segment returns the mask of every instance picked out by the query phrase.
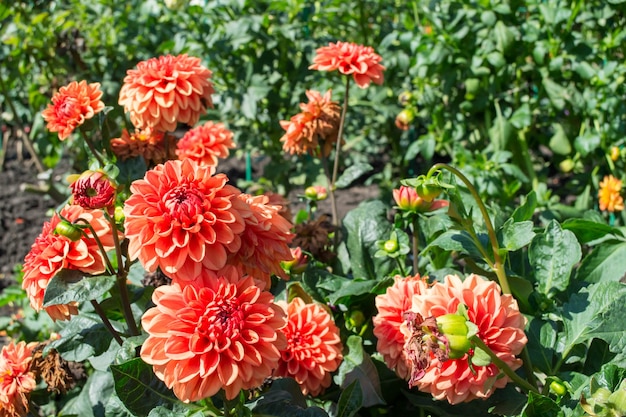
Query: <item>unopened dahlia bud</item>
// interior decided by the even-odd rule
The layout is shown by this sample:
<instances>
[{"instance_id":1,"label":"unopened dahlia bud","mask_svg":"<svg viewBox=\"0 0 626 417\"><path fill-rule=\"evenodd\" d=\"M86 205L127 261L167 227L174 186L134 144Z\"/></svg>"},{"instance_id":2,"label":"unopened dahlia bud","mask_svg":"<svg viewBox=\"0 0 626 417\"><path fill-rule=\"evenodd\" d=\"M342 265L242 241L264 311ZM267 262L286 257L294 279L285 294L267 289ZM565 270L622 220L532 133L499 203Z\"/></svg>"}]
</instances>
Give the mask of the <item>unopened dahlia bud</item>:
<instances>
[{"instance_id":1,"label":"unopened dahlia bud","mask_svg":"<svg viewBox=\"0 0 626 417\"><path fill-rule=\"evenodd\" d=\"M327 197L328 193L326 188L322 186L316 185L318 186L311 186L306 188L305 191L305 196L310 199L314 201L318 201L325 200Z\"/></svg>"},{"instance_id":2,"label":"unopened dahlia bud","mask_svg":"<svg viewBox=\"0 0 626 417\"><path fill-rule=\"evenodd\" d=\"M66 220L61 220L57 225L54 232L58 235L64 236L73 241L77 241L81 238L82 234L82 228L74 224L73 224Z\"/></svg>"},{"instance_id":3,"label":"unopened dahlia bud","mask_svg":"<svg viewBox=\"0 0 626 417\"><path fill-rule=\"evenodd\" d=\"M404 109L396 116L395 123L396 127L397 127L402 130L408 130L410 126L410 124L414 119L414 114L412 110L408 109Z\"/></svg>"},{"instance_id":4,"label":"unopened dahlia bud","mask_svg":"<svg viewBox=\"0 0 626 417\"><path fill-rule=\"evenodd\" d=\"M117 184L103 172L99 171L94 171L88 170L76 178L70 185L73 194L72 199L73 204L77 204L86 209L99 209L113 206L115 202Z\"/></svg>"},{"instance_id":5,"label":"unopened dahlia bud","mask_svg":"<svg viewBox=\"0 0 626 417\"><path fill-rule=\"evenodd\" d=\"M469 328L468 328L466 318L458 314L447 314L436 318L437 325L442 334L447 338L449 349L449 359L457 359L462 357L471 349L471 343L468 337Z\"/></svg>"}]
</instances>

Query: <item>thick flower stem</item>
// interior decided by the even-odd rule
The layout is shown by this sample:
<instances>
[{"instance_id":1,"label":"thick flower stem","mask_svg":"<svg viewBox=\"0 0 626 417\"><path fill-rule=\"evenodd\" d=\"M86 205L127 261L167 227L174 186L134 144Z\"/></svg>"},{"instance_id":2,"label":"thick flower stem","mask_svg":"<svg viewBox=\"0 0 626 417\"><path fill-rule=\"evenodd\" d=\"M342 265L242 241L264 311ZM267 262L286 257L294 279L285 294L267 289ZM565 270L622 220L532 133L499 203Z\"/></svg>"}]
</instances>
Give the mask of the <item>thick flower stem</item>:
<instances>
[{"instance_id":1,"label":"thick flower stem","mask_svg":"<svg viewBox=\"0 0 626 417\"><path fill-rule=\"evenodd\" d=\"M492 248L493 256L494 257L493 268L498 280L504 294L511 294L511 290L508 281L504 268L504 264L501 258L499 244L490 217L484 204L473 184L469 181L465 175L455 168L443 163L437 163L427 172L427 177L431 177L437 170L444 169L449 171L460 179L465 184L477 203L485 223Z\"/></svg>"},{"instance_id":2,"label":"thick flower stem","mask_svg":"<svg viewBox=\"0 0 626 417\"><path fill-rule=\"evenodd\" d=\"M324 172L327 179L328 185L328 194L330 198L333 224L334 226L338 226L338 217L337 206L333 189L334 185L330 175L328 164L328 160L326 156L321 156L321 160ZM335 246L336 246L338 234L335 230Z\"/></svg>"},{"instance_id":3,"label":"thick flower stem","mask_svg":"<svg viewBox=\"0 0 626 417\"><path fill-rule=\"evenodd\" d=\"M110 275L115 275L115 270L108 257L107 253L95 231L88 221L79 217L74 223L81 223L85 224L92 234L92 236L86 235L88 238L90 237L94 239L99 248L107 267L107 271L106 272ZM68 219L63 218L59 213L59 215L62 219L66 220Z\"/></svg>"},{"instance_id":4,"label":"thick flower stem","mask_svg":"<svg viewBox=\"0 0 626 417\"><path fill-rule=\"evenodd\" d=\"M91 303L95 311L102 320L103 324L112 335L116 341L120 346L123 344L123 340L117 332L113 327L106 314L100 305L96 300L91 300Z\"/></svg>"},{"instance_id":5,"label":"thick flower stem","mask_svg":"<svg viewBox=\"0 0 626 417\"><path fill-rule=\"evenodd\" d=\"M97 160L101 167L102 167L106 166L102 158L95 148L92 142L85 133L82 129L79 129L83 138L87 144L91 152Z\"/></svg>"},{"instance_id":6,"label":"thick flower stem","mask_svg":"<svg viewBox=\"0 0 626 417\"><path fill-rule=\"evenodd\" d=\"M419 243L419 239L418 220L416 216L412 220L412 240L413 268L413 272L412 270L413 275L418 274L418 265Z\"/></svg>"},{"instance_id":7,"label":"thick flower stem","mask_svg":"<svg viewBox=\"0 0 626 417\"><path fill-rule=\"evenodd\" d=\"M488 354L494 364L516 384L522 389L527 392L532 391L536 393L539 393L538 389L527 381L519 376L486 345L478 336L474 336L470 339L475 345Z\"/></svg>"}]
</instances>

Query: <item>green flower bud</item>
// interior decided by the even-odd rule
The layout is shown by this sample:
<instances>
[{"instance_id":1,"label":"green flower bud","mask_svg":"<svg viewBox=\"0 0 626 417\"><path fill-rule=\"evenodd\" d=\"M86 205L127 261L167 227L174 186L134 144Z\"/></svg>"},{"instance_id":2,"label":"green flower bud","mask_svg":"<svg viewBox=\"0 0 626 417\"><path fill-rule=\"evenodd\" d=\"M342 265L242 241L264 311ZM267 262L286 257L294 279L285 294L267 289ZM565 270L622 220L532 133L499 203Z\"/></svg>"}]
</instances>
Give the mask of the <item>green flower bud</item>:
<instances>
[{"instance_id":1,"label":"green flower bud","mask_svg":"<svg viewBox=\"0 0 626 417\"><path fill-rule=\"evenodd\" d=\"M64 220L60 220L60 221L55 228L55 233L59 235L64 236L73 241L77 241L81 238L82 234L82 229L76 225L73 224L68 221Z\"/></svg>"},{"instance_id":2,"label":"green flower bud","mask_svg":"<svg viewBox=\"0 0 626 417\"><path fill-rule=\"evenodd\" d=\"M448 314L437 317L436 321L439 329L447 339L449 343L449 359L457 359L462 357L471 349L471 343L468 337L469 328L468 328L466 318L458 314Z\"/></svg>"},{"instance_id":3,"label":"green flower bud","mask_svg":"<svg viewBox=\"0 0 626 417\"><path fill-rule=\"evenodd\" d=\"M388 253L392 253L396 252L399 248L398 242L395 240L387 240L383 245L383 249Z\"/></svg>"},{"instance_id":4,"label":"green flower bud","mask_svg":"<svg viewBox=\"0 0 626 417\"><path fill-rule=\"evenodd\" d=\"M561 383L555 380L550 383L549 387L552 392L559 396L563 396L567 391L566 387Z\"/></svg>"}]
</instances>

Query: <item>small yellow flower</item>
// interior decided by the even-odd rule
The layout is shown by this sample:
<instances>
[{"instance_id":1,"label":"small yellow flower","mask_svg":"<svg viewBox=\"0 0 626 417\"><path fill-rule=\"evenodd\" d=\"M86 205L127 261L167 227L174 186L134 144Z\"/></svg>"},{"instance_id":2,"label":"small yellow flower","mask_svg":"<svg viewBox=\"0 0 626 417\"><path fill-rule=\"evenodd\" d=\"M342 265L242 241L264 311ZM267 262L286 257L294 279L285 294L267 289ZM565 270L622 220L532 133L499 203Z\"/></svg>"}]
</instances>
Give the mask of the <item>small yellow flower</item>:
<instances>
[{"instance_id":1,"label":"small yellow flower","mask_svg":"<svg viewBox=\"0 0 626 417\"><path fill-rule=\"evenodd\" d=\"M602 182L600 182L600 188L598 193L600 210L604 211L607 210L611 212L624 210L624 202L622 197L620 194L622 186L622 181L616 178L612 174L604 177Z\"/></svg>"}]
</instances>

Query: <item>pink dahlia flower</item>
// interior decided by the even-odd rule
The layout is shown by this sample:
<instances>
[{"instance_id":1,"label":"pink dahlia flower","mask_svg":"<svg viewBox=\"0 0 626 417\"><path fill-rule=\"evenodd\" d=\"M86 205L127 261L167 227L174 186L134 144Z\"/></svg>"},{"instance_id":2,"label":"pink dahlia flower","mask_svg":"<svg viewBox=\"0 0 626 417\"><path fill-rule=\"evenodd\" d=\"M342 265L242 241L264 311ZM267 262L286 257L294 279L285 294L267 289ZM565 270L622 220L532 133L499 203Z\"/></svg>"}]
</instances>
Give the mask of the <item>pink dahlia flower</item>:
<instances>
[{"instance_id":1,"label":"pink dahlia flower","mask_svg":"<svg viewBox=\"0 0 626 417\"><path fill-rule=\"evenodd\" d=\"M30 363L32 359L33 352L32 351L37 344L33 343L27 344L23 341L16 344L12 341L7 345L3 346L0 355L0 416L5 417L18 417L25 416L28 412L28 397L31 391L36 387L36 383L34 375L30 370Z\"/></svg>"},{"instance_id":2,"label":"pink dahlia flower","mask_svg":"<svg viewBox=\"0 0 626 417\"><path fill-rule=\"evenodd\" d=\"M42 309L45 290L50 280L62 269L76 270L86 274L94 275L103 273L106 269L105 260L91 231L86 228L76 241L55 232L61 220L59 216L55 214L50 221L44 224L41 234L37 237L25 259L23 268L24 274L22 285L28 296L32 307L38 311ZM60 215L73 223L80 218L88 222L95 231L105 250L110 250L114 248L114 242L111 228L102 211L98 210L87 210L77 205L67 205L60 211ZM44 308L53 320L64 320L69 319L71 314L77 314L77 307L75 303L64 305L55 305Z\"/></svg>"},{"instance_id":3,"label":"pink dahlia flower","mask_svg":"<svg viewBox=\"0 0 626 417\"><path fill-rule=\"evenodd\" d=\"M478 326L478 337L502 360L515 371L523 362L515 356L521 352L528 340L524 332L526 320L520 312L516 301L512 295L502 294L498 284L473 274L463 281L456 275L446 275L444 283L436 283L427 290L413 296L412 311L426 318L456 313L460 303L466 305L469 320ZM509 381L509 377L499 377L500 372L494 364L486 366L474 366L475 373L469 368L467 355L454 359L449 359L442 362L435 356L431 354L431 360L422 378L415 383L421 391L429 392L438 400L446 399L451 404L470 401L477 398L487 398L498 388L504 387Z\"/></svg>"},{"instance_id":4,"label":"pink dahlia flower","mask_svg":"<svg viewBox=\"0 0 626 417\"><path fill-rule=\"evenodd\" d=\"M309 69L324 71L332 71L337 70L341 73L347 75L351 75L360 88L364 88L369 86L371 82L381 85L384 80L383 72L386 68L379 63L383 60L379 55L375 53L373 48L352 43L338 41L337 43L331 43L327 46L318 48L312 64Z\"/></svg>"},{"instance_id":5,"label":"pink dahlia flower","mask_svg":"<svg viewBox=\"0 0 626 417\"><path fill-rule=\"evenodd\" d=\"M396 372L401 379L409 379L411 372L411 365L404 350L405 340L405 334L401 331L401 327L405 321L405 313L411 310L413 295L425 292L429 286L426 280L417 276L403 278L399 276L394 277L394 284L386 289L386 293L377 296L375 302L378 312L373 318L374 334L377 338L377 350L383 357L388 367Z\"/></svg>"},{"instance_id":6,"label":"pink dahlia flower","mask_svg":"<svg viewBox=\"0 0 626 417\"><path fill-rule=\"evenodd\" d=\"M281 262L291 260L292 256L289 244L293 238L291 231L293 225L279 214L280 207L268 204L269 199L266 195L253 196L246 194L239 194L238 198L247 205L248 210L241 210L245 223L245 229L241 236L241 248L230 257L228 262L235 265L241 264L244 272L265 283L266 288L270 287L272 273L284 279L289 277L282 268Z\"/></svg>"},{"instance_id":7,"label":"pink dahlia flower","mask_svg":"<svg viewBox=\"0 0 626 417\"><path fill-rule=\"evenodd\" d=\"M128 70L120 93L119 102L130 115L131 122L137 129L152 128L157 131L167 132L175 130L178 122L193 126L198 122L200 116L206 112L207 107L213 107L211 95L214 91L210 79L212 72L202 65L200 59L183 54L178 56L167 55L139 62L135 69Z\"/></svg>"},{"instance_id":8,"label":"pink dahlia flower","mask_svg":"<svg viewBox=\"0 0 626 417\"><path fill-rule=\"evenodd\" d=\"M169 277L180 280L192 280L199 276L203 269L217 271L226 265L228 254L237 252L241 244L240 234L245 230L245 224L239 210L246 209L246 204L237 198L241 191L227 184L228 179L224 174L212 175L214 167L200 166L189 160L175 160L166 162L146 172L144 179L134 181L130 187L132 195L126 200L124 208L126 235L129 241L128 251L131 259L138 259L147 271L154 272L158 266Z\"/></svg>"},{"instance_id":9,"label":"pink dahlia flower","mask_svg":"<svg viewBox=\"0 0 626 417\"><path fill-rule=\"evenodd\" d=\"M227 158L229 154L229 150L236 147L233 141L233 133L229 130L221 123L214 123L209 121L203 125L194 128L190 130L178 141L176 153L181 160L187 158L196 162L200 165L217 166L219 158L223 159Z\"/></svg>"},{"instance_id":10,"label":"pink dahlia flower","mask_svg":"<svg viewBox=\"0 0 626 417\"><path fill-rule=\"evenodd\" d=\"M303 393L316 396L331 384L331 373L337 369L342 360L342 346L339 331L328 311L318 304L306 304L301 298L295 298L288 304L283 301L277 302L287 313L287 326L282 330L287 337L287 347L282 350L279 366L275 373L276 376L291 377L297 381Z\"/></svg>"},{"instance_id":11,"label":"pink dahlia flower","mask_svg":"<svg viewBox=\"0 0 626 417\"><path fill-rule=\"evenodd\" d=\"M100 100L103 94L98 83L87 84L84 80L78 83L75 80L66 86L60 88L58 92L52 96L52 103L42 112L42 116L47 123L47 129L53 132L58 132L60 141L66 139L76 128L95 115L104 109L104 103Z\"/></svg>"},{"instance_id":12,"label":"pink dahlia flower","mask_svg":"<svg viewBox=\"0 0 626 417\"><path fill-rule=\"evenodd\" d=\"M284 312L274 303L271 293L260 290L249 277L235 282L224 277L208 281L206 287L172 285L158 287L153 294L154 308L149 309L142 318L143 327L149 335L141 350L141 357L147 363L152 364L157 377L163 380L179 399L186 402L195 401L212 396L223 388L227 399L234 399L242 389L259 387L278 365L281 350L286 345L285 336L279 331L286 323Z\"/></svg>"}]
</instances>

